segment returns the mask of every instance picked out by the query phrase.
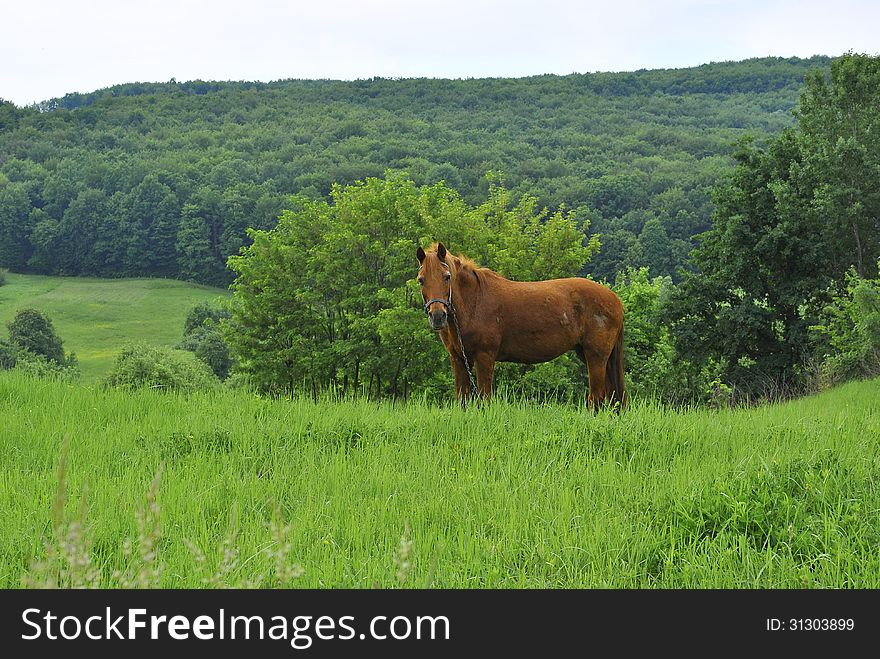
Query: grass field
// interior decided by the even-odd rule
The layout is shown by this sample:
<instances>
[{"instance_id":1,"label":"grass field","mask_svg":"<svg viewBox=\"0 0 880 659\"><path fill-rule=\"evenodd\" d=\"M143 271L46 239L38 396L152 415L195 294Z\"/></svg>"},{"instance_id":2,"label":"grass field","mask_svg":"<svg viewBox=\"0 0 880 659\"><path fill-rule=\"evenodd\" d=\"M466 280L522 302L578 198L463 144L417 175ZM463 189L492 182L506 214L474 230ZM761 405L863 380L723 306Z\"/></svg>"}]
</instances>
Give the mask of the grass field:
<instances>
[{"instance_id":1,"label":"grass field","mask_svg":"<svg viewBox=\"0 0 880 659\"><path fill-rule=\"evenodd\" d=\"M142 586L195 587L219 584L309 587L446 587L749 588L880 587L880 380L848 384L817 396L753 409L677 411L636 401L622 416L588 414L574 407L504 402L463 410L455 406L261 398L236 390L188 396L148 391L129 393L29 378L16 372L3 372L0 381L0 587L19 587L24 579L57 581L59 566L77 564L79 572L97 569L87 582L113 588L140 574ZM63 438L69 438L64 533L53 538L53 512ZM162 469L154 504L143 514L153 478Z\"/></svg>"},{"instance_id":2,"label":"grass field","mask_svg":"<svg viewBox=\"0 0 880 659\"><path fill-rule=\"evenodd\" d=\"M64 341L65 351L76 353L84 382L94 382L107 374L119 349L126 343L140 341L155 345L173 345L181 340L185 315L194 304L227 294L223 290L166 279L102 279L10 274L6 275L7 284L0 287L0 334L5 336L7 324L19 309L29 307L39 309L51 318L58 334Z\"/></svg>"}]
</instances>

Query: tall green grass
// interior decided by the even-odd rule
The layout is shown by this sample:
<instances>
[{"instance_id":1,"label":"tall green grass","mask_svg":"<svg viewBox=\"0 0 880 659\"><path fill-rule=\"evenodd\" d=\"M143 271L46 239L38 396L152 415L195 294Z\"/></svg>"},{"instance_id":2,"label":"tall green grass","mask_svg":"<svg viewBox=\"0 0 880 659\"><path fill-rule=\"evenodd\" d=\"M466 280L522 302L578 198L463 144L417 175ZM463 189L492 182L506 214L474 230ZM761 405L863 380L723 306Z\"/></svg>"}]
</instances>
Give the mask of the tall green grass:
<instances>
[{"instance_id":1,"label":"tall green grass","mask_svg":"<svg viewBox=\"0 0 880 659\"><path fill-rule=\"evenodd\" d=\"M128 584L122 575L138 571L138 537L152 538L158 570L144 585L175 587L242 585L325 587L494 587L699 588L880 587L880 420L880 380L849 384L817 396L761 408L719 411L679 411L636 401L626 413L592 415L577 407L506 402L470 407L298 399L268 399L230 390L187 396L149 391L127 393L34 379L7 371L0 376L0 587L16 587L38 574L54 541L52 517L62 443L69 437L65 519L82 521L95 583L108 586ZM161 468L152 505L147 495Z\"/></svg>"},{"instance_id":2,"label":"tall green grass","mask_svg":"<svg viewBox=\"0 0 880 659\"><path fill-rule=\"evenodd\" d=\"M12 320L19 309L27 307L38 308L52 319L57 333L64 341L64 348L77 354L84 382L94 382L108 374L115 358L123 345L132 342L143 342L153 345L174 345L181 340L185 316L190 308L200 302L214 300L228 292L214 288L165 279L106 279L71 277L53 277L7 273L7 283L0 288L0 335L5 335L7 323Z\"/></svg>"}]
</instances>

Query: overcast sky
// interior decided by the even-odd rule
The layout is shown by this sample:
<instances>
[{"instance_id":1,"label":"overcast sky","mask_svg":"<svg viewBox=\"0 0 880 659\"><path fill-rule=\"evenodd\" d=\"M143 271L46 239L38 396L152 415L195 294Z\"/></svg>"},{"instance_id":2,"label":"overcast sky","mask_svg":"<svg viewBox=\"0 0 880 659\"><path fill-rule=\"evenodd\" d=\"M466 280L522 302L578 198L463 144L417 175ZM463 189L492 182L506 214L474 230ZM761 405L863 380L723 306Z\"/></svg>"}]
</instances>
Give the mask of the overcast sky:
<instances>
[{"instance_id":1,"label":"overcast sky","mask_svg":"<svg viewBox=\"0 0 880 659\"><path fill-rule=\"evenodd\" d=\"M880 55L880 3L876 0L572 0L285 0L0 0L0 97L22 106L75 91L85 92L125 82L179 80L274 80L290 78L445 77L460 78L687 67L705 63L768 56L838 55L848 51Z\"/></svg>"}]
</instances>

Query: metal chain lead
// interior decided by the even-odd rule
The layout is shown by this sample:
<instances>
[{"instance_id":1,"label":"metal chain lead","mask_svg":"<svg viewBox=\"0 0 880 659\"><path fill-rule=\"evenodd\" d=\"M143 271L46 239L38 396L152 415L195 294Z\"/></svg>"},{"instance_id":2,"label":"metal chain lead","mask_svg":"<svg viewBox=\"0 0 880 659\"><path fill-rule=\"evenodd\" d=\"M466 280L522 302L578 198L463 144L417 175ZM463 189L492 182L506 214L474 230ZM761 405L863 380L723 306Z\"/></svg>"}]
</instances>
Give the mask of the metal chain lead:
<instances>
[{"instance_id":1,"label":"metal chain lead","mask_svg":"<svg viewBox=\"0 0 880 659\"><path fill-rule=\"evenodd\" d=\"M461 331L458 323L454 305L451 304L451 287L450 289L450 304L453 314L453 321L455 325L462 356L468 373L470 384L474 387L476 387L476 383L467 358L461 337Z\"/></svg>"},{"instance_id":2,"label":"metal chain lead","mask_svg":"<svg viewBox=\"0 0 880 659\"><path fill-rule=\"evenodd\" d=\"M475 389L477 385L468 360L462 341L460 327L458 323L457 314L452 298L452 292L453 290L452 281L450 281L449 292L448 296L450 308L451 309L461 352L469 378L469 385Z\"/></svg>"}]
</instances>

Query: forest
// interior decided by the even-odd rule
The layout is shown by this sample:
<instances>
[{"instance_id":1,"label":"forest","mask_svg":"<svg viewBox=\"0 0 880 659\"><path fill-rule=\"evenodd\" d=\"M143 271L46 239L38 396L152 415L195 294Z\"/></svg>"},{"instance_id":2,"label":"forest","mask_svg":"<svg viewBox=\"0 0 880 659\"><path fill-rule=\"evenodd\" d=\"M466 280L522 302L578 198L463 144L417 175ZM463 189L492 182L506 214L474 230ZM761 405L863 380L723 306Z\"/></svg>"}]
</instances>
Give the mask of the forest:
<instances>
[{"instance_id":1,"label":"forest","mask_svg":"<svg viewBox=\"0 0 880 659\"><path fill-rule=\"evenodd\" d=\"M698 234L711 227L711 187L732 168L731 144L748 135L762 143L793 123L792 111L808 70L828 71L829 57L806 59L767 58L684 69L502 79L372 79L352 81L204 82L131 83L89 93L73 93L26 108L0 103L0 266L19 272L110 277L154 275L225 286L233 280L225 260L248 241L247 228L271 229L291 194L326 200L334 183L345 185L390 171L405 171L418 186L443 182L473 205L486 199L489 172L503 173L503 184L517 196L534 195L540 208L572 210L601 237L602 248L581 273L610 280L628 266L649 268L652 274L678 277Z\"/></svg>"}]
</instances>

